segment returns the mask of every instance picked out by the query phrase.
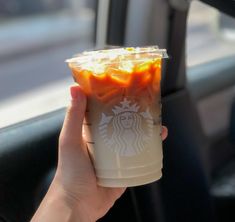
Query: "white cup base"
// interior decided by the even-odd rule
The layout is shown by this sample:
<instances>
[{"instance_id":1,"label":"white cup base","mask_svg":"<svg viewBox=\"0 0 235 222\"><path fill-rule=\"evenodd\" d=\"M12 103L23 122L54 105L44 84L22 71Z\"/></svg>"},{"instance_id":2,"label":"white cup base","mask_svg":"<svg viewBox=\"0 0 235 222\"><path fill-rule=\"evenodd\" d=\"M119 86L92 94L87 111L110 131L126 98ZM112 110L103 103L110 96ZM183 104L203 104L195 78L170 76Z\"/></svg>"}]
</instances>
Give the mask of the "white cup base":
<instances>
[{"instance_id":1,"label":"white cup base","mask_svg":"<svg viewBox=\"0 0 235 222\"><path fill-rule=\"evenodd\" d=\"M160 170L161 171L156 171L152 173L142 176L137 177L125 178L98 178L98 185L104 187L131 187L148 184L149 183L151 183L160 179L162 175L162 171Z\"/></svg>"}]
</instances>

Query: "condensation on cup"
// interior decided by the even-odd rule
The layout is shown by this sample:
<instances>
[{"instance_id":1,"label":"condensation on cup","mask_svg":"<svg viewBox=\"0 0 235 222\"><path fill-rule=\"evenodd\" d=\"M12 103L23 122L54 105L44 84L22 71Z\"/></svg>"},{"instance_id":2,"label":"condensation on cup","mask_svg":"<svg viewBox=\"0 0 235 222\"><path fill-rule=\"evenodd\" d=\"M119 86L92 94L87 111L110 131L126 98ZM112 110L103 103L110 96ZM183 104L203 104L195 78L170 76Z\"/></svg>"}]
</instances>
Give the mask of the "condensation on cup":
<instances>
[{"instance_id":1,"label":"condensation on cup","mask_svg":"<svg viewBox=\"0 0 235 222\"><path fill-rule=\"evenodd\" d=\"M84 123L85 137L88 149L94 165L98 184L105 187L126 187L142 185L153 182L161 178L162 174L162 161L163 157L162 150L161 127L161 96L160 92L161 70L162 59L167 57L166 49L160 49L154 45L150 47L121 48L84 52L66 61L71 69L73 74L74 79L81 87L86 94L88 100L85 120Z\"/></svg>"}]
</instances>

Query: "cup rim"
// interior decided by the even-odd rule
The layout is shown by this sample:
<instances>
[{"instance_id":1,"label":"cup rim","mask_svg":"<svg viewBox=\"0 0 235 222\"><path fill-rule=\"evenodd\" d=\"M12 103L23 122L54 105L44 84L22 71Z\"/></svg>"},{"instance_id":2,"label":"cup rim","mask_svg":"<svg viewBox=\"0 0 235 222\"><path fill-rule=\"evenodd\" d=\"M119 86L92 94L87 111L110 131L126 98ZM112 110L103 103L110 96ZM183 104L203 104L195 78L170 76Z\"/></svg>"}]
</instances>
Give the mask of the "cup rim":
<instances>
[{"instance_id":1,"label":"cup rim","mask_svg":"<svg viewBox=\"0 0 235 222\"><path fill-rule=\"evenodd\" d=\"M71 58L65 60L66 63L80 65L89 61L96 61L100 59L107 59L107 60L115 58L116 59L124 59L126 55L127 56L134 55L140 55L145 53L149 53L149 57L160 58L168 58L168 55L166 49L159 49L158 45L155 45L151 46L131 47L110 46L113 48L108 48L85 51L81 53L76 54ZM145 59L141 58L139 59L133 58L134 59L132 60L136 60L140 61Z\"/></svg>"}]
</instances>

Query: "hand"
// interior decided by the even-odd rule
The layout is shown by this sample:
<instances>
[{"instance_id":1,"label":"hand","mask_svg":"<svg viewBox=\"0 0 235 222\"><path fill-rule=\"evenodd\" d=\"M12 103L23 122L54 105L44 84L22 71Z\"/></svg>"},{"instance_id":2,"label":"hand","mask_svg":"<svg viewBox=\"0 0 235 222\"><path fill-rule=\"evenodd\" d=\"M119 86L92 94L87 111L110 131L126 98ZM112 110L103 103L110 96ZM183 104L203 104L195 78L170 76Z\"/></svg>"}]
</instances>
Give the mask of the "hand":
<instances>
[{"instance_id":1,"label":"hand","mask_svg":"<svg viewBox=\"0 0 235 222\"><path fill-rule=\"evenodd\" d=\"M68 108L64 123L61 133L59 143L59 158L58 167L56 175L56 179L62 183L65 191L72 201L80 207L82 212L89 216L91 221L94 221L105 215L107 211L111 208L115 201L122 195L126 188L108 188L97 186L96 178L93 166L89 157L87 148L82 137L82 126L86 105L86 97L78 86L74 86L70 88L72 100L69 108ZM166 127L163 127L162 134L163 141L167 135L167 131Z\"/></svg>"},{"instance_id":2,"label":"hand","mask_svg":"<svg viewBox=\"0 0 235 222\"><path fill-rule=\"evenodd\" d=\"M88 151L82 136L82 126L86 105L86 97L79 86L72 86L70 89L72 99L71 104L68 108L59 140L59 154L58 165L55 177L50 188L52 194L46 194L53 196L53 190L58 190L62 191L63 200L66 200L66 208L68 205L71 210L70 221L93 222L104 216L118 198L122 195L126 188L110 188L98 186L93 166L89 156ZM163 141L167 136L167 128L163 126L162 135ZM48 208L45 203L44 209ZM40 219L40 216L36 217Z\"/></svg>"},{"instance_id":3,"label":"hand","mask_svg":"<svg viewBox=\"0 0 235 222\"><path fill-rule=\"evenodd\" d=\"M58 166L55 178L56 184L62 184L63 188L73 205L76 205L78 214L83 214L89 217L86 221L95 221L104 215L111 208L114 203L122 194L125 190L125 188L105 188L97 185L94 169L89 156L87 148L82 137L82 126L86 105L86 97L78 86L74 86L70 88L72 100L71 99L71 104L68 108L63 127L60 135L59 144L59 155Z\"/></svg>"}]
</instances>

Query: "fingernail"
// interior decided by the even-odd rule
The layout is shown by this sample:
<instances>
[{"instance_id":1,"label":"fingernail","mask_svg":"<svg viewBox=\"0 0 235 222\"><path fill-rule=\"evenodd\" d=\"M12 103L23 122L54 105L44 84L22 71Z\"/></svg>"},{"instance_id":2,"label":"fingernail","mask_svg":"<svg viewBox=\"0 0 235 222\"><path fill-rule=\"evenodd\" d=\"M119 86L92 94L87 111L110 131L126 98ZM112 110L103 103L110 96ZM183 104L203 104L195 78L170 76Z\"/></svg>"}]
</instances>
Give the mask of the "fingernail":
<instances>
[{"instance_id":1,"label":"fingernail","mask_svg":"<svg viewBox=\"0 0 235 222\"><path fill-rule=\"evenodd\" d=\"M77 86L71 86L70 89L71 98L75 100L77 100L79 95L78 91L77 88L78 90Z\"/></svg>"}]
</instances>

